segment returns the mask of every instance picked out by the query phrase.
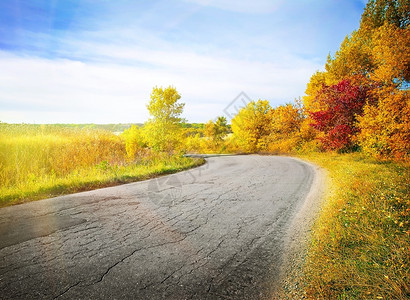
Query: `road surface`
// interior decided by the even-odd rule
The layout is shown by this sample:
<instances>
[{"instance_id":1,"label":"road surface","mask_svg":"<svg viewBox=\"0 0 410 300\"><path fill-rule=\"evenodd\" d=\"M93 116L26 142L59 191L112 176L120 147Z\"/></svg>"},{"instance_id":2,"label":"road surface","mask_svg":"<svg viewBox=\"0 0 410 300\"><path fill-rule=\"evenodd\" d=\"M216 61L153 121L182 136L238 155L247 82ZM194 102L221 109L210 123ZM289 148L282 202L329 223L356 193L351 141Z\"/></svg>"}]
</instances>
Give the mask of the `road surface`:
<instances>
[{"instance_id":1,"label":"road surface","mask_svg":"<svg viewBox=\"0 0 410 300\"><path fill-rule=\"evenodd\" d=\"M0 209L0 299L261 299L270 299L275 292L286 252L286 238L295 217L302 208L315 176L314 168L306 163L288 157L262 156L246 156L209 157L205 165L185 172L146 181L59 197Z\"/></svg>"}]
</instances>

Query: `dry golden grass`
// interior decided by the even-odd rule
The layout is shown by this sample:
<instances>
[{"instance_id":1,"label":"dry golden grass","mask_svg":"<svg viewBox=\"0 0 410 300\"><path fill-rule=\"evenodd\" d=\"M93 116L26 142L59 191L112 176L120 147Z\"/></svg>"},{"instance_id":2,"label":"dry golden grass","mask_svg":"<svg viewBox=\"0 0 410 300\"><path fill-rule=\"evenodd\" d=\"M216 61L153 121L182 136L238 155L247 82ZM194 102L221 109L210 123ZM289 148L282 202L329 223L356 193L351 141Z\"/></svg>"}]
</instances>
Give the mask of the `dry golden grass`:
<instances>
[{"instance_id":1,"label":"dry golden grass","mask_svg":"<svg viewBox=\"0 0 410 300\"><path fill-rule=\"evenodd\" d=\"M345 154L313 153L301 157L315 163L328 171L328 186L325 203L314 227L313 237L308 256L305 270L307 286L308 299L410 299L409 274L409 237L410 233L409 214L410 210L409 175L409 166L367 159L358 154Z\"/></svg>"},{"instance_id":2,"label":"dry golden grass","mask_svg":"<svg viewBox=\"0 0 410 300\"><path fill-rule=\"evenodd\" d=\"M62 194L80 191L148 178L159 174L175 172L202 163L200 160L149 152L133 161L128 161L123 139L107 131L88 129L78 129L47 125L12 125L0 123L0 206L24 202Z\"/></svg>"}]
</instances>

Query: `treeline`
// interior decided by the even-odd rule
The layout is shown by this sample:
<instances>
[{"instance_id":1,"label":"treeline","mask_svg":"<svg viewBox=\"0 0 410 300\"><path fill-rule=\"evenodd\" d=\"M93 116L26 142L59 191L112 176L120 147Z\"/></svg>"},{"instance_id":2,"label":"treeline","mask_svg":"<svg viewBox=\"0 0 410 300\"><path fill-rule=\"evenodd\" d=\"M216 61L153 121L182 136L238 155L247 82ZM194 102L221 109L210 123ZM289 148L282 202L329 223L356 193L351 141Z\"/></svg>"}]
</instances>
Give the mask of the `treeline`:
<instances>
[{"instance_id":1,"label":"treeline","mask_svg":"<svg viewBox=\"0 0 410 300\"><path fill-rule=\"evenodd\" d=\"M326 71L315 73L308 84L306 95L303 99L304 106L307 113L307 121L315 130L315 137L320 143L321 149L328 150L346 151L359 150L367 154L383 159L408 160L410 151L410 100L409 96L410 66L410 43L409 16L410 10L408 1L394 0L377 0L368 2L362 17L359 29L347 36L333 57L329 56L326 65Z\"/></svg>"},{"instance_id":2,"label":"treeline","mask_svg":"<svg viewBox=\"0 0 410 300\"><path fill-rule=\"evenodd\" d=\"M147 150L179 152L256 152L287 153L297 151L332 151L343 152L360 151L380 159L391 159L399 161L408 161L410 152L410 100L409 96L410 60L409 1L378 0L368 2L362 17L359 29L347 36L334 56L328 56L325 71L319 71L312 75L307 87L305 96L292 103L272 108L267 100L250 101L231 121L232 125L228 126L226 118L222 116L203 125L187 126L180 117L185 104L177 102L181 97L174 87L162 88L154 88L148 108L152 118L141 127L134 126L124 133L129 156L133 157Z\"/></svg>"}]
</instances>

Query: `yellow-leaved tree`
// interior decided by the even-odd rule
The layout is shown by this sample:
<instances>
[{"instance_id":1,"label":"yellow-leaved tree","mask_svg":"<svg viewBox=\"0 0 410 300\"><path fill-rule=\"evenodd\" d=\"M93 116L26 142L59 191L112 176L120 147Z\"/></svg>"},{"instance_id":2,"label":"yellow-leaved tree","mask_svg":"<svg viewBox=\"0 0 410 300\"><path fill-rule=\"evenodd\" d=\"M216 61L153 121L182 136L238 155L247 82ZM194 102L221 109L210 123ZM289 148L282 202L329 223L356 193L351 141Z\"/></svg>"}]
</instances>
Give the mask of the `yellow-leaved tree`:
<instances>
[{"instance_id":1,"label":"yellow-leaved tree","mask_svg":"<svg viewBox=\"0 0 410 300\"><path fill-rule=\"evenodd\" d=\"M318 72L312 76L303 99L308 118L302 125L302 129L307 122L313 125L312 116L316 117L316 122L321 119L335 115L335 108L345 107L347 96L353 103L360 103L363 109L355 112L357 119L350 126L352 130L351 139L352 144L359 144L364 152L383 158L408 159L409 155L408 111L410 72L410 14L410 4L408 0L370 0L367 4L361 19L360 28L347 36L333 57L329 56L327 62L325 72ZM357 87L368 87L369 91L364 99L353 99L351 92L336 95L333 100L335 105L327 107L329 95L321 92L328 87L341 87L343 82L348 82ZM316 136L318 141L323 141L326 136L316 127ZM331 134L340 135L339 129Z\"/></svg>"},{"instance_id":2,"label":"yellow-leaved tree","mask_svg":"<svg viewBox=\"0 0 410 300\"><path fill-rule=\"evenodd\" d=\"M383 88L379 93L379 99L377 105L368 105L364 107L364 115L358 118L358 126L361 130L358 136L359 145L362 147L362 151L378 158L392 158L396 160L406 161L410 160L410 95L409 91L390 88Z\"/></svg>"},{"instance_id":3,"label":"yellow-leaved tree","mask_svg":"<svg viewBox=\"0 0 410 300\"><path fill-rule=\"evenodd\" d=\"M378 101L366 103L363 115L358 118L358 125L360 132L357 138L362 151L382 159L391 159L408 161L410 157L410 96L409 92L410 72L410 35L409 20L402 16L405 6L397 1L386 1L370 7L374 10L385 14L383 18L369 14L362 25L372 29L372 55L374 63L374 70L369 76L379 87L373 91L373 97ZM384 4L388 6L383 10L379 10Z\"/></svg>"},{"instance_id":4,"label":"yellow-leaved tree","mask_svg":"<svg viewBox=\"0 0 410 300\"><path fill-rule=\"evenodd\" d=\"M218 150L223 151L225 147L224 148L223 142L224 137L228 134L229 130L229 129L226 118L223 116L219 116L215 122L211 120L207 123L205 124L204 129L204 135L207 140L208 148L210 150Z\"/></svg>"},{"instance_id":5,"label":"yellow-leaved tree","mask_svg":"<svg viewBox=\"0 0 410 300\"><path fill-rule=\"evenodd\" d=\"M331 84L329 76L327 72L320 72L318 71L312 75L309 82L307 83L307 87L305 92L305 96L303 98L303 104L306 110L313 112L320 110L328 108L324 107L322 103L317 100L317 96L324 85L329 85Z\"/></svg>"},{"instance_id":6,"label":"yellow-leaved tree","mask_svg":"<svg viewBox=\"0 0 410 300\"><path fill-rule=\"evenodd\" d=\"M166 152L171 153L179 150L182 143L183 137L182 120L181 116L185 104L177 102L181 97L174 87L170 86L166 88L158 87L154 87L151 95L151 99L147 106L151 117L142 127L133 126L125 131L122 135L125 140L127 154L129 159L136 159L142 152L147 153L151 150L159 152Z\"/></svg>"},{"instance_id":7,"label":"yellow-leaved tree","mask_svg":"<svg viewBox=\"0 0 410 300\"><path fill-rule=\"evenodd\" d=\"M374 63L372 55L372 45L371 32L358 30L347 36L336 53L334 57L328 56L326 67L328 79L327 85L332 85L336 84L347 77L360 75L361 76L365 76L374 70Z\"/></svg>"},{"instance_id":8,"label":"yellow-leaved tree","mask_svg":"<svg viewBox=\"0 0 410 300\"><path fill-rule=\"evenodd\" d=\"M393 85L397 86L410 81L410 28L400 28L386 22L383 26L381 26L374 30L373 37L373 43L372 54L375 64L375 69L371 77L375 81L382 83L384 85Z\"/></svg>"},{"instance_id":9,"label":"yellow-leaved tree","mask_svg":"<svg viewBox=\"0 0 410 300\"><path fill-rule=\"evenodd\" d=\"M185 104L178 102L181 97L175 88L171 86L166 88L160 87L154 87L151 95L151 99L147 106L151 118L145 123L144 128L147 145L157 151L173 152L179 149L183 136L181 115Z\"/></svg>"},{"instance_id":10,"label":"yellow-leaved tree","mask_svg":"<svg viewBox=\"0 0 410 300\"><path fill-rule=\"evenodd\" d=\"M246 107L242 108L232 120L232 130L234 135L242 149L247 152L254 152L268 149L267 148L267 138L270 134L272 117L272 111L268 101L266 100L250 101Z\"/></svg>"},{"instance_id":11,"label":"yellow-leaved tree","mask_svg":"<svg viewBox=\"0 0 410 300\"><path fill-rule=\"evenodd\" d=\"M277 152L286 153L291 152L299 147L302 141L300 131L302 123L304 119L301 109L300 105L298 103L292 104L288 104L279 106L273 109L272 108L272 112L271 131L268 140L269 141L268 150L271 152Z\"/></svg>"}]
</instances>

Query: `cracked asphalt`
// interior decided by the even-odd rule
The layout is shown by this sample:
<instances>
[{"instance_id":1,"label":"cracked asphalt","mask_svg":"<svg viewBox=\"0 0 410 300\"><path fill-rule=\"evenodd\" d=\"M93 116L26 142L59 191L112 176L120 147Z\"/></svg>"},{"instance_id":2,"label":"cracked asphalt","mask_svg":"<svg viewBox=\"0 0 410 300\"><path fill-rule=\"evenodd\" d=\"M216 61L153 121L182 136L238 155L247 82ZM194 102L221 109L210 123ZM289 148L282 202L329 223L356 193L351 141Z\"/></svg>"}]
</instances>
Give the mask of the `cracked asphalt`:
<instances>
[{"instance_id":1,"label":"cracked asphalt","mask_svg":"<svg viewBox=\"0 0 410 300\"><path fill-rule=\"evenodd\" d=\"M205 165L188 171L145 181L54 198L0 209L0 299L230 299L270 299L275 295L286 250L286 240L293 220L302 207L315 176L314 168L309 164L287 157L249 155L209 157Z\"/></svg>"}]
</instances>

